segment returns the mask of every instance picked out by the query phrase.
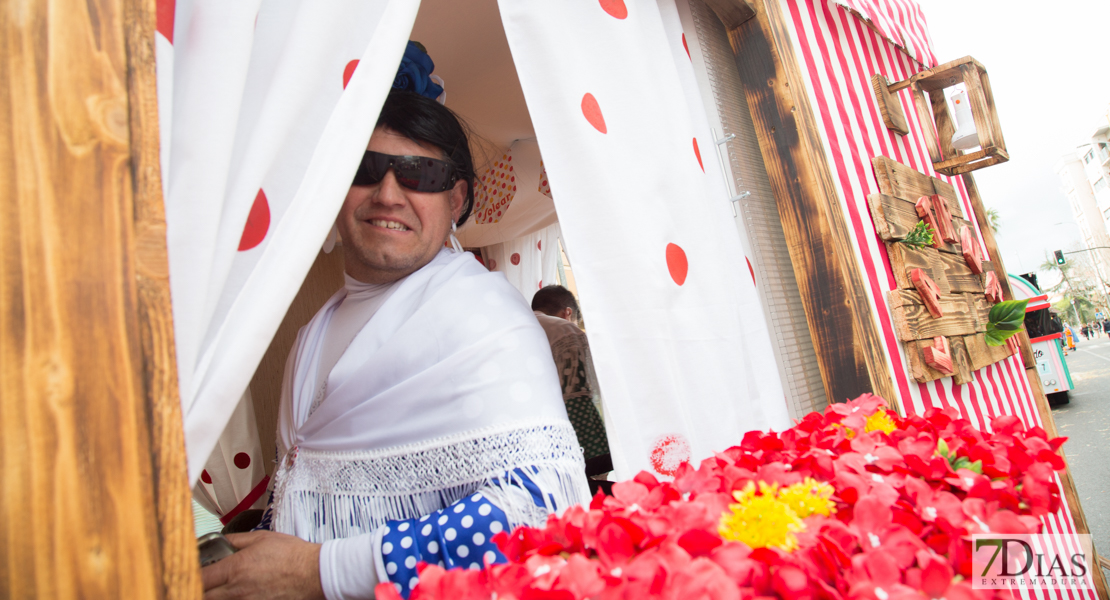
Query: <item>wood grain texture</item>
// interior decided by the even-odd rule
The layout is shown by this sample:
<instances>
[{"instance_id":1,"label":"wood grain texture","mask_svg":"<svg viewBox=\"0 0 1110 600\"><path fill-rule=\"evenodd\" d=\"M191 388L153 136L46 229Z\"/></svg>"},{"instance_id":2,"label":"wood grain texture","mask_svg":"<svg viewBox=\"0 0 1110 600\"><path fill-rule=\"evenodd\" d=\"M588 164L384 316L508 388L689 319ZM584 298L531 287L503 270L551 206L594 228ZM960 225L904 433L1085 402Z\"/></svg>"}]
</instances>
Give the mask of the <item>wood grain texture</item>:
<instances>
[{"instance_id":1,"label":"wood grain texture","mask_svg":"<svg viewBox=\"0 0 1110 600\"><path fill-rule=\"evenodd\" d=\"M948 200L948 206L953 217L959 219L965 218L959 198L953 186L941 179L929 176L885 156L880 156L872 159L873 168L882 193L914 203L922 196L940 195Z\"/></svg>"},{"instance_id":2,"label":"wood grain texture","mask_svg":"<svg viewBox=\"0 0 1110 600\"><path fill-rule=\"evenodd\" d=\"M272 476L275 466L273 459L281 388L286 361L300 328L306 324L334 293L344 285L343 270L344 255L342 245L337 245L331 254L320 252L299 290L253 376L250 385L262 451L264 457L267 474Z\"/></svg>"},{"instance_id":3,"label":"wood grain texture","mask_svg":"<svg viewBox=\"0 0 1110 600\"><path fill-rule=\"evenodd\" d=\"M828 399L839 402L869 391L882 396L896 408L897 398L881 338L870 305L856 250L846 222L805 87L805 80L792 46L790 26L777 1L759 0L752 3L757 16L729 32L731 43L782 222Z\"/></svg>"},{"instance_id":4,"label":"wood grain texture","mask_svg":"<svg viewBox=\"0 0 1110 600\"><path fill-rule=\"evenodd\" d=\"M977 371L990 365L998 362L1012 355L1012 351L1005 345L997 346L991 346L987 344L985 334L980 333L973 336L966 336L964 339L971 365L972 371Z\"/></svg>"},{"instance_id":5,"label":"wood grain texture","mask_svg":"<svg viewBox=\"0 0 1110 600\"><path fill-rule=\"evenodd\" d=\"M985 330L985 323L980 323L980 313L969 294L953 294L941 295L939 303L944 316L936 319L930 314L917 291L900 289L889 291L888 296L895 331L901 340L908 341L931 339L937 336L954 336L969 335Z\"/></svg>"},{"instance_id":6,"label":"wood grain texture","mask_svg":"<svg viewBox=\"0 0 1110 600\"><path fill-rule=\"evenodd\" d=\"M705 0L705 4L713 11L725 27L727 31L738 27L749 20L755 17L755 9L745 0Z\"/></svg>"},{"instance_id":7,"label":"wood grain texture","mask_svg":"<svg viewBox=\"0 0 1110 600\"><path fill-rule=\"evenodd\" d=\"M201 597L201 588L184 439L183 422L177 377L161 174L155 48L156 0L124 0L123 9L126 38L132 181L134 190L134 263L138 300L137 305L143 354L142 379L149 419L153 465L152 480L161 555L162 593L166 599L183 600Z\"/></svg>"},{"instance_id":8,"label":"wood grain texture","mask_svg":"<svg viewBox=\"0 0 1110 600\"><path fill-rule=\"evenodd\" d=\"M954 365L956 368L956 372L954 376L954 383L958 385L962 385L972 381L974 372L971 366L971 361L966 344L966 337L955 336L949 339Z\"/></svg>"},{"instance_id":9,"label":"wood grain texture","mask_svg":"<svg viewBox=\"0 0 1110 600\"><path fill-rule=\"evenodd\" d=\"M882 240L889 242L895 242L905 238L910 231L921 220L916 211L914 203L882 193L868 195L868 203L877 232ZM937 250L962 257L962 249L959 243L947 243L940 239ZM969 223L959 218L953 218L953 224L956 229ZM934 234L934 239L938 239Z\"/></svg>"},{"instance_id":10,"label":"wood grain texture","mask_svg":"<svg viewBox=\"0 0 1110 600\"><path fill-rule=\"evenodd\" d=\"M0 595L13 598L197 598L200 593L189 500L174 358L160 190L153 48L154 0L56 0L0 10L0 78L7 93L0 94L0 187L0 404L0 541L4 557L0 562Z\"/></svg>"},{"instance_id":11,"label":"wood grain texture","mask_svg":"<svg viewBox=\"0 0 1110 600\"><path fill-rule=\"evenodd\" d=\"M914 249L900 243L888 243L887 248L892 270L898 287L902 289L914 289L909 273L916 268L921 268L938 286L942 294L961 293L984 293L981 276L972 273L962 256L929 248Z\"/></svg>"},{"instance_id":12,"label":"wood grain texture","mask_svg":"<svg viewBox=\"0 0 1110 600\"><path fill-rule=\"evenodd\" d=\"M909 133L909 129L901 102L896 94L892 94L888 89L889 82L884 75L874 74L871 79L878 106L885 126L899 135L904 136Z\"/></svg>"}]
</instances>

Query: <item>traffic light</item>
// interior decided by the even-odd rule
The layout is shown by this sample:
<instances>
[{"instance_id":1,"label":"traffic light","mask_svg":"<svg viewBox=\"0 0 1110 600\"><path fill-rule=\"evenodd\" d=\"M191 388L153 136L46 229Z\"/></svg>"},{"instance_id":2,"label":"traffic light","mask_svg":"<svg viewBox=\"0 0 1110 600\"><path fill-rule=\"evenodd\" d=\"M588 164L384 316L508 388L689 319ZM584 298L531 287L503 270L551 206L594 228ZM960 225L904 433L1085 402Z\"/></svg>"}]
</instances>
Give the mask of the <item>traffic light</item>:
<instances>
[{"instance_id":1,"label":"traffic light","mask_svg":"<svg viewBox=\"0 0 1110 600\"><path fill-rule=\"evenodd\" d=\"M1065 265L1066 260L1062 251L1059 250L1054 251L1055 260L1057 265Z\"/></svg>"}]
</instances>

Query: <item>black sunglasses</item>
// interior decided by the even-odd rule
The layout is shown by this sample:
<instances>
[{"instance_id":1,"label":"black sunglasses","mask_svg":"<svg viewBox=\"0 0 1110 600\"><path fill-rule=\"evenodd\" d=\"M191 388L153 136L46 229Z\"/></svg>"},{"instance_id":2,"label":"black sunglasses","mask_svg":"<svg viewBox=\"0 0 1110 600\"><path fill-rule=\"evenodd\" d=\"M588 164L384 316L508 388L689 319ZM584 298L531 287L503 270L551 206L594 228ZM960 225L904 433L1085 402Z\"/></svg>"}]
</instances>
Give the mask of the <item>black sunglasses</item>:
<instances>
[{"instance_id":1,"label":"black sunglasses","mask_svg":"<svg viewBox=\"0 0 1110 600\"><path fill-rule=\"evenodd\" d=\"M420 192L442 192L451 189L458 179L455 165L447 161L421 156L398 156L366 151L354 178L352 185L367 186L379 183L385 176L388 170L392 168L399 184L408 189Z\"/></svg>"}]
</instances>

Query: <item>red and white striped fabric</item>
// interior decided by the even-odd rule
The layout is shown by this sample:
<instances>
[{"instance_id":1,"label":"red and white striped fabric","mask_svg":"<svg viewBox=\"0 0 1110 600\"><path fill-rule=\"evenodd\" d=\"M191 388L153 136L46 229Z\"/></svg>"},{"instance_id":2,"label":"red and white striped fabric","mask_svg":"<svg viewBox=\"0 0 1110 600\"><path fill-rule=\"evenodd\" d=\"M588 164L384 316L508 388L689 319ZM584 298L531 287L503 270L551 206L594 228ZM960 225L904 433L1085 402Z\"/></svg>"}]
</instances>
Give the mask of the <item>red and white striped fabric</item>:
<instances>
[{"instance_id":1,"label":"red and white striped fabric","mask_svg":"<svg viewBox=\"0 0 1110 600\"><path fill-rule=\"evenodd\" d=\"M938 64L932 49L932 42L924 15L919 4L914 0L833 0L839 4L854 11L867 20L886 38L905 50L919 62L929 68Z\"/></svg>"},{"instance_id":2,"label":"red and white striped fabric","mask_svg":"<svg viewBox=\"0 0 1110 600\"><path fill-rule=\"evenodd\" d=\"M896 287L885 246L878 238L867 207L867 195L880 191L869 159L875 156L888 156L919 171L935 176L921 131L933 124L920 122L907 90L899 92L911 132L900 137L885 128L871 87L870 76L879 72L892 81L903 80L921 70L921 66L839 4L840 0L779 0L793 32L792 40L807 81L807 87L841 202L857 247L855 255L864 273L901 404L906 414L919 414L930 407L953 407L978 427L989 429L992 418L1010 414L1018 416L1029 428L1042 425L1019 355L974 372L973 382L956 386L950 377L922 384L912 380L903 348L895 333L886 299L887 292ZM1074 523L1066 505L1057 513L1044 518L1047 533L1074 533ZM1035 598L1094 598L1093 592L1085 590L1048 591L1035 591ZM939 176L955 185L965 214L974 216L962 178Z\"/></svg>"}]
</instances>

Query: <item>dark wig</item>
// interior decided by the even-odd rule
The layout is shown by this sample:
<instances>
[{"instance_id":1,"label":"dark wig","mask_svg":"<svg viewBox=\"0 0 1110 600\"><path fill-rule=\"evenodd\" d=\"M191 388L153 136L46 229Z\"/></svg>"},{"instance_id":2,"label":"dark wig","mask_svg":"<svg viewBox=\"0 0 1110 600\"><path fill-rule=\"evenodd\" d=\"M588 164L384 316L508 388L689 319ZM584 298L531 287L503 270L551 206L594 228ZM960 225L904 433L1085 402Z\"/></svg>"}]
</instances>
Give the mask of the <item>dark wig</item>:
<instances>
[{"instance_id":1,"label":"dark wig","mask_svg":"<svg viewBox=\"0 0 1110 600\"><path fill-rule=\"evenodd\" d=\"M550 285L542 288L536 292L532 299L531 304L532 310L541 312L550 316L554 316L566 308L571 308L576 316L579 312L578 304L573 294L563 286L559 285Z\"/></svg>"},{"instance_id":2,"label":"dark wig","mask_svg":"<svg viewBox=\"0 0 1110 600\"><path fill-rule=\"evenodd\" d=\"M454 164L458 178L467 182L466 200L456 225L461 226L473 211L475 172L466 130L452 111L434 100L412 92L394 89L389 94L381 110L376 127L385 127L412 140L436 146L442 150L450 162Z\"/></svg>"}]
</instances>

